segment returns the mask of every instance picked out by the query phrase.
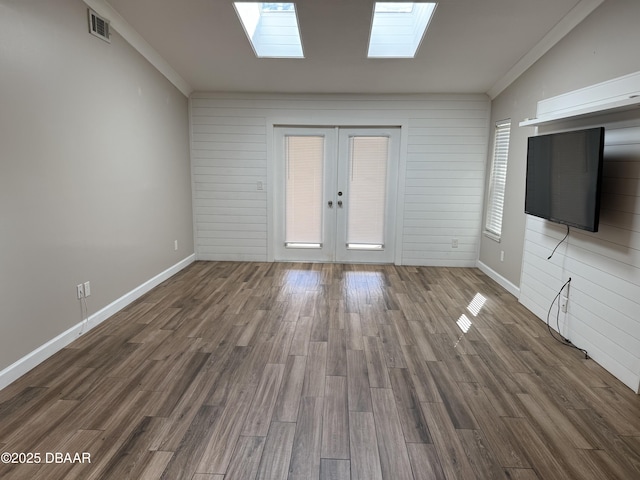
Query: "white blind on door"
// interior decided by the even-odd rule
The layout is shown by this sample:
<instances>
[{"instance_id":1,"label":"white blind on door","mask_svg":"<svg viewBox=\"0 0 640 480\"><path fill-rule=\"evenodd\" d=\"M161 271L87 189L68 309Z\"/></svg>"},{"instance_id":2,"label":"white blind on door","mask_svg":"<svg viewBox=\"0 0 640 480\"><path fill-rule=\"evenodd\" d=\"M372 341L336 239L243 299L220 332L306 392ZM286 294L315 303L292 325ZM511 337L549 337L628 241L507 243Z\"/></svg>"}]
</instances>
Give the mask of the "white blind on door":
<instances>
[{"instance_id":1,"label":"white blind on door","mask_svg":"<svg viewBox=\"0 0 640 480\"><path fill-rule=\"evenodd\" d=\"M285 142L286 181L285 204L286 219L285 226L285 244L322 244L323 167L324 153L324 136L285 136Z\"/></svg>"},{"instance_id":2,"label":"white blind on door","mask_svg":"<svg viewBox=\"0 0 640 480\"><path fill-rule=\"evenodd\" d=\"M348 211L347 228L347 243L350 248L383 247L384 243L385 212L386 200L387 168L389 153L389 137L382 137L355 136L350 138L349 159L349 186L347 206Z\"/></svg>"}]
</instances>

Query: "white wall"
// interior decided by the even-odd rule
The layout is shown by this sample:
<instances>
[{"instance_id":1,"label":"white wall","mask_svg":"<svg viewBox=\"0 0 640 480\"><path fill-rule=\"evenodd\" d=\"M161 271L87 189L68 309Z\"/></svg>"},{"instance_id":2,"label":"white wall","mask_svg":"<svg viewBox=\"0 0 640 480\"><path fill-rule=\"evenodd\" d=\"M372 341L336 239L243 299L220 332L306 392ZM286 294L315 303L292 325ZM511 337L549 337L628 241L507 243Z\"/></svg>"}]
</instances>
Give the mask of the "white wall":
<instances>
[{"instance_id":1,"label":"white wall","mask_svg":"<svg viewBox=\"0 0 640 480\"><path fill-rule=\"evenodd\" d=\"M111 45L88 34L86 5L79 0L35 1L0 1L0 331L0 372L82 320L74 286L90 280L93 292L87 303L90 315L193 253L187 99L114 32ZM179 250L174 252L174 239L179 241Z\"/></svg>"},{"instance_id":2,"label":"white wall","mask_svg":"<svg viewBox=\"0 0 640 480\"><path fill-rule=\"evenodd\" d=\"M271 194L268 190L272 144L272 125L277 124L295 124L339 126L402 125L400 196L402 216L400 220L401 253L397 263L423 265L474 266L477 258L487 145L489 102L486 95L359 96L317 96L216 94L200 93L191 96L192 162L197 258L209 260L269 260L270 229L268 220ZM459 249L451 248L451 238L459 238ZM256 185L259 180L265 185L265 191L257 191Z\"/></svg>"},{"instance_id":3,"label":"white wall","mask_svg":"<svg viewBox=\"0 0 640 480\"><path fill-rule=\"evenodd\" d=\"M607 0L515 82L492 102L492 121L511 117L515 126L512 130L502 239L499 244L483 236L479 260L520 288L522 302L543 319L557 291L568 278L572 277L567 332L575 343L587 349L594 359L637 392L640 378L640 326L637 315L640 299L640 275L638 269L640 204L638 200L638 144L640 140L638 128L607 133L607 158L600 233L591 234L574 230L568 246L562 247L550 262L545 259L564 233L564 228L536 219L527 219L524 210L527 137L536 134L533 127L518 127L517 123L528 117L536 117L537 101L640 70L640 57L637 53L640 37L637 21L640 16L640 2L633 0ZM611 128L615 122L631 118L627 115L558 125L550 128L576 128L594 121ZM500 261L500 250L505 250L505 262Z\"/></svg>"},{"instance_id":4,"label":"white wall","mask_svg":"<svg viewBox=\"0 0 640 480\"><path fill-rule=\"evenodd\" d=\"M605 126L605 146L599 232L595 233L572 229L567 241L560 246L550 261L546 259L566 232L566 228L528 215L526 226L520 301L541 318L546 318L550 303L562 284L571 277L567 314L560 313L560 331L575 344L589 351L589 355L636 392L640 381L640 247L640 116L636 112L577 121L570 121L539 129L539 134L561 129L572 129L595 126ZM555 307L551 319L555 329Z\"/></svg>"}]
</instances>

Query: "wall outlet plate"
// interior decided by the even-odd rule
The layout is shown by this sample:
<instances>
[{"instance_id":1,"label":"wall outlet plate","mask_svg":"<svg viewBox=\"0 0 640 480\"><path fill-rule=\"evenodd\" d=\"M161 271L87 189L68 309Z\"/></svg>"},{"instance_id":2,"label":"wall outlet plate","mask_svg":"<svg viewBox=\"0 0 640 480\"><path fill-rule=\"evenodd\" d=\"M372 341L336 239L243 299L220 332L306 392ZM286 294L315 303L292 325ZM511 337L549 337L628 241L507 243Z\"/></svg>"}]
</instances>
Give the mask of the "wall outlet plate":
<instances>
[{"instance_id":1,"label":"wall outlet plate","mask_svg":"<svg viewBox=\"0 0 640 480\"><path fill-rule=\"evenodd\" d=\"M560 307L562 312L567 312L568 301L568 297L564 295L562 295L560 301Z\"/></svg>"}]
</instances>

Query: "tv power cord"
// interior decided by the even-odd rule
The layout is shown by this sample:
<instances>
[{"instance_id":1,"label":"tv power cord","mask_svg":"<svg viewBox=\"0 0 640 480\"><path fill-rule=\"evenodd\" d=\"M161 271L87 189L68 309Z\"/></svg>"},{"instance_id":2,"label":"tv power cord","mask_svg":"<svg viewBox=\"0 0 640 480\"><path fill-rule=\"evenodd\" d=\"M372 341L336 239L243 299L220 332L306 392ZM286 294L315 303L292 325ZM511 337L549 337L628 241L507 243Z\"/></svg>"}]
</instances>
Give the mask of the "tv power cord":
<instances>
[{"instance_id":1,"label":"tv power cord","mask_svg":"<svg viewBox=\"0 0 640 480\"><path fill-rule=\"evenodd\" d=\"M587 350L580 348L572 343L569 339L563 336L560 332L559 321L560 305L558 305L556 316L556 323L558 336L556 336L550 325L550 319L551 311L556 300L558 300L564 290L571 282L571 277L570 279L563 285L554 298L547 313L546 322L548 330L552 338L563 345L577 350L583 353L585 357L585 359L589 359Z\"/></svg>"}]
</instances>

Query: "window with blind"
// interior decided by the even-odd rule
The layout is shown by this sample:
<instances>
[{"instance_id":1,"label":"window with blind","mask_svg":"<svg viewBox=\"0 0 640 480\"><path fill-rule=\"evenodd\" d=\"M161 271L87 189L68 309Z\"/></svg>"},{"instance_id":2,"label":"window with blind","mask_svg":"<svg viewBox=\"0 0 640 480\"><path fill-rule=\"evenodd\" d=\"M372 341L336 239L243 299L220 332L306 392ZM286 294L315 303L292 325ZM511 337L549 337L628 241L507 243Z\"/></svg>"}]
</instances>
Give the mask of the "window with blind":
<instances>
[{"instance_id":1,"label":"window with blind","mask_svg":"<svg viewBox=\"0 0 640 480\"><path fill-rule=\"evenodd\" d=\"M351 249L384 249L384 238L388 152L389 137L378 137L358 136L350 138L349 153L349 192L347 234L347 246Z\"/></svg>"},{"instance_id":2,"label":"window with blind","mask_svg":"<svg viewBox=\"0 0 640 480\"><path fill-rule=\"evenodd\" d=\"M320 248L322 244L322 214L323 190L324 136L285 136L285 143L286 187L285 196L285 246L292 248Z\"/></svg>"},{"instance_id":3,"label":"window with blind","mask_svg":"<svg viewBox=\"0 0 640 480\"><path fill-rule=\"evenodd\" d=\"M487 207L487 214L485 228L485 234L491 238L499 241L501 236L502 228L503 211L507 169L510 134L511 119L496 122L495 131L493 157L491 162L489 193Z\"/></svg>"}]
</instances>

